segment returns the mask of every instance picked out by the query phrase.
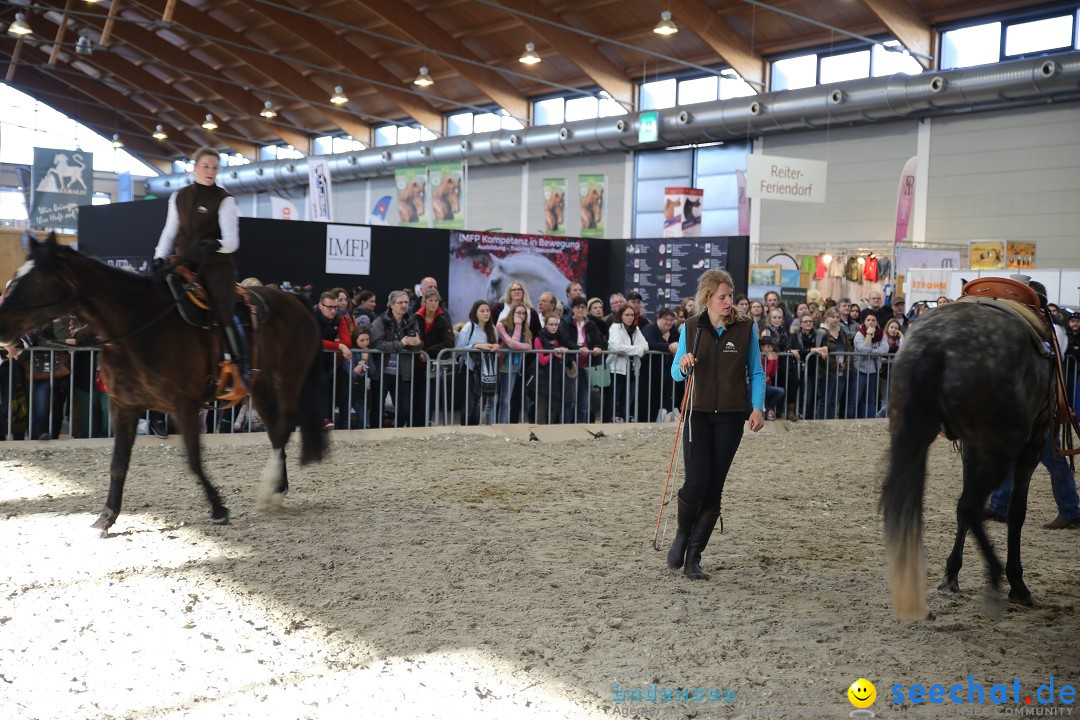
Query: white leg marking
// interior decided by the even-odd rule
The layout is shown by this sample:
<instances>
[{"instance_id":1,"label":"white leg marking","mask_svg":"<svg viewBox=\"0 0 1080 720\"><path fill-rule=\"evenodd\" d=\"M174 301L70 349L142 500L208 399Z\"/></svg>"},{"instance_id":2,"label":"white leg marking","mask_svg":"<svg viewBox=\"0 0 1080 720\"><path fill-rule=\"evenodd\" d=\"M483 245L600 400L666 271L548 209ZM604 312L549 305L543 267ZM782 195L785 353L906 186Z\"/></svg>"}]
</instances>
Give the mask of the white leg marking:
<instances>
[{"instance_id":1,"label":"white leg marking","mask_svg":"<svg viewBox=\"0 0 1080 720\"><path fill-rule=\"evenodd\" d=\"M260 507L269 507L282 504L283 494L275 493L282 476L281 469L283 458L282 450L272 448L268 462L262 473L258 500Z\"/></svg>"}]
</instances>

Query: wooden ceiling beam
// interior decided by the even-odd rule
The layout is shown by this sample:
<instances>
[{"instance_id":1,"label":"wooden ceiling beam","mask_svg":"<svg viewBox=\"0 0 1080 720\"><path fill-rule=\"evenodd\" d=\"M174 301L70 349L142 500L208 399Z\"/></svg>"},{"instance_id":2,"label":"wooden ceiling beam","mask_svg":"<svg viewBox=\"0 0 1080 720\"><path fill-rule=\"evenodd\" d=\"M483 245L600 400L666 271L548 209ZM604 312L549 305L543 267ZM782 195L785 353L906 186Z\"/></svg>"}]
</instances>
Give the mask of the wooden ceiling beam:
<instances>
[{"instance_id":1,"label":"wooden ceiling beam","mask_svg":"<svg viewBox=\"0 0 1080 720\"><path fill-rule=\"evenodd\" d=\"M682 32L692 32L700 38L726 63L758 92L763 89L766 69L766 62L762 56L752 51L750 39L743 37L730 26L726 20L699 0L671 0L670 8Z\"/></svg>"},{"instance_id":2,"label":"wooden ceiling beam","mask_svg":"<svg viewBox=\"0 0 1080 720\"><path fill-rule=\"evenodd\" d=\"M435 25L425 14L414 9L406 3L383 0L356 0L356 4L361 5L385 20L415 43L432 48L437 51L479 62L484 62L460 42ZM493 69L487 70L467 62L463 62L450 57L440 56L442 60L451 66L465 79L496 104L512 115L521 118L530 118L530 104L513 83Z\"/></svg>"},{"instance_id":3,"label":"wooden ceiling beam","mask_svg":"<svg viewBox=\"0 0 1080 720\"><path fill-rule=\"evenodd\" d=\"M615 100L633 104L634 100L634 86L623 70L606 56L588 39L568 30L544 23L535 23L531 29L537 36L542 38L564 58L575 65ZM565 24L564 20L549 9L542 3L536 3L531 0L500 0L501 4L516 10L529 13L546 20Z\"/></svg>"},{"instance_id":4,"label":"wooden ceiling beam","mask_svg":"<svg viewBox=\"0 0 1080 720\"><path fill-rule=\"evenodd\" d=\"M309 143L307 134L278 124L260 122L257 113L262 107L262 99L231 84L220 83L185 74L185 82L198 92L214 99L219 104L227 107L238 115L247 117L266 133L274 135L286 143L306 150ZM189 54L155 34L134 23L122 23L120 27L113 30L113 38L125 44L137 52L155 60L179 73L184 74L184 67L193 61L194 56ZM97 33L103 33L105 20L98 21L82 14L79 18L83 25ZM207 65L203 71L210 74L222 72L218 69ZM239 102L236 98L247 99L246 103Z\"/></svg>"},{"instance_id":5,"label":"wooden ceiling beam","mask_svg":"<svg viewBox=\"0 0 1080 720\"><path fill-rule=\"evenodd\" d=\"M371 129L369 125L359 120L351 113L321 107L328 101L329 92L295 69L285 61L246 48L252 41L209 15L183 2L177 2L173 12L173 22L196 34L204 34L221 38L228 41L229 45L206 42L218 52L225 53L235 58L253 71L297 97L312 104L312 109L322 114L329 122L360 141L371 142ZM154 11L164 11L164 0L144 0L142 6Z\"/></svg>"},{"instance_id":6,"label":"wooden ceiling beam","mask_svg":"<svg viewBox=\"0 0 1080 720\"><path fill-rule=\"evenodd\" d=\"M113 75L130 87L144 89L167 97L176 98L175 88L114 52L98 52L89 56L77 56L78 62L93 66L108 75ZM176 99L171 101L154 100L154 104L167 106L191 125L181 129L198 142L214 146L225 144L236 152L252 157L256 155L257 147L254 143L216 135L200 128L206 111L195 100L188 102ZM221 118L221 128L240 137L249 136L242 129L234 128ZM34 22L54 24L47 14L42 14ZM62 53L68 64L72 66L72 56ZM77 67L71 67L78 72Z\"/></svg>"},{"instance_id":7,"label":"wooden ceiling beam","mask_svg":"<svg viewBox=\"0 0 1080 720\"><path fill-rule=\"evenodd\" d=\"M323 62L331 65L339 63L351 74L391 85L400 85L401 80L381 66L375 60L351 43L350 50L344 57L336 58L326 49L325 37L329 27L312 18L247 0L239 1L283 30L291 33L307 47L323 55ZM393 90L384 86L370 86L379 94L393 103L409 117L434 132L442 133L442 115L419 96L404 90ZM347 94L351 99L352 93Z\"/></svg>"},{"instance_id":8,"label":"wooden ceiling beam","mask_svg":"<svg viewBox=\"0 0 1080 720\"><path fill-rule=\"evenodd\" d=\"M892 34L912 55L924 69L930 69L934 64L931 58L922 56L933 56L933 29L906 0L862 0L863 5L881 20Z\"/></svg>"}]
</instances>

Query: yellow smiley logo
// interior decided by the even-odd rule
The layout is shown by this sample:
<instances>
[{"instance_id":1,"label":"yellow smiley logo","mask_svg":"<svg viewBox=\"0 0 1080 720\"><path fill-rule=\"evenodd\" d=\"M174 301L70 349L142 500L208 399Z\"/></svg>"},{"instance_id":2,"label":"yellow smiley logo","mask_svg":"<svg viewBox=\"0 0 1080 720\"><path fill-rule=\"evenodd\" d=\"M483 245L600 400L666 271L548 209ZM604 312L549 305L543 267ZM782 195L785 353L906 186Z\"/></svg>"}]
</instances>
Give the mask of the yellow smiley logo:
<instances>
[{"instance_id":1,"label":"yellow smiley logo","mask_svg":"<svg viewBox=\"0 0 1080 720\"><path fill-rule=\"evenodd\" d=\"M876 689L874 685L864 678L860 678L853 683L848 689L847 695L849 700L853 706L860 709L864 709L870 707L876 699Z\"/></svg>"}]
</instances>

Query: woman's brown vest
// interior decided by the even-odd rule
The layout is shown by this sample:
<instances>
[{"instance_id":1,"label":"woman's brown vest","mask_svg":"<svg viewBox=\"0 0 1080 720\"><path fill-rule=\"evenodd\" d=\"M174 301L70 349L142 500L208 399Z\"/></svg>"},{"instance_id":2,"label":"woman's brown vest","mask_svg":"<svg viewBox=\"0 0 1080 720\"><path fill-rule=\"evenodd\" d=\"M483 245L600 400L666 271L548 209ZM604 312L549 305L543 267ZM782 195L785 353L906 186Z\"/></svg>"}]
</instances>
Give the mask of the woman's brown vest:
<instances>
[{"instance_id":1,"label":"woman's brown vest","mask_svg":"<svg viewBox=\"0 0 1080 720\"><path fill-rule=\"evenodd\" d=\"M208 186L195 183L178 192L176 196L176 206L179 224L179 228L175 244L175 253L183 257L189 249L207 239L219 240L222 236L218 219L219 208L222 201L231 194L217 185ZM204 263L214 263L231 262L231 257L229 253L212 252L207 254Z\"/></svg>"},{"instance_id":2,"label":"woman's brown vest","mask_svg":"<svg viewBox=\"0 0 1080 720\"><path fill-rule=\"evenodd\" d=\"M748 320L736 321L720 334L709 324L707 312L690 318L684 325L687 351L692 352L697 342L697 363L694 373L693 410L707 412L748 412L750 408L747 387L747 361L754 324ZM699 320L701 336L699 343L697 337Z\"/></svg>"}]
</instances>

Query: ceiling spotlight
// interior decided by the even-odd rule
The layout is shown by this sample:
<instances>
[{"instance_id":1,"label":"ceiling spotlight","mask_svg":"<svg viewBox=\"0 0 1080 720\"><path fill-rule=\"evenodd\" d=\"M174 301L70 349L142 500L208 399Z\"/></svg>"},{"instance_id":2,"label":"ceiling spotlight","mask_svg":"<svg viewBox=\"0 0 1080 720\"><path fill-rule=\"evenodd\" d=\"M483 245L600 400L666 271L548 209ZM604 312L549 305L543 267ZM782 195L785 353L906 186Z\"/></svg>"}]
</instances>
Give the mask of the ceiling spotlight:
<instances>
[{"instance_id":1,"label":"ceiling spotlight","mask_svg":"<svg viewBox=\"0 0 1080 720\"><path fill-rule=\"evenodd\" d=\"M330 102L336 105L345 105L348 101L348 97L344 94L342 86L338 85L334 87L334 92L330 99Z\"/></svg>"},{"instance_id":2,"label":"ceiling spotlight","mask_svg":"<svg viewBox=\"0 0 1080 720\"><path fill-rule=\"evenodd\" d=\"M535 52L535 45L531 42L527 42L525 45L525 53L519 58L519 62L530 65L540 63L542 60L540 56Z\"/></svg>"},{"instance_id":3,"label":"ceiling spotlight","mask_svg":"<svg viewBox=\"0 0 1080 720\"><path fill-rule=\"evenodd\" d=\"M429 74L427 66L422 66L417 77L413 80L413 84L422 87L429 87L435 83Z\"/></svg>"},{"instance_id":4,"label":"ceiling spotlight","mask_svg":"<svg viewBox=\"0 0 1080 720\"><path fill-rule=\"evenodd\" d=\"M93 50L92 43L89 37L84 35L80 35L75 48L76 54L88 56L93 54Z\"/></svg>"},{"instance_id":5,"label":"ceiling spotlight","mask_svg":"<svg viewBox=\"0 0 1080 720\"><path fill-rule=\"evenodd\" d=\"M263 117L269 119L276 117L277 113L273 107L270 100L265 100L263 109L258 113Z\"/></svg>"},{"instance_id":6,"label":"ceiling spotlight","mask_svg":"<svg viewBox=\"0 0 1080 720\"><path fill-rule=\"evenodd\" d=\"M654 27L653 32L662 35L671 35L678 32L678 27L672 22L671 17L672 15L670 11L661 11L661 21Z\"/></svg>"},{"instance_id":7,"label":"ceiling spotlight","mask_svg":"<svg viewBox=\"0 0 1080 720\"><path fill-rule=\"evenodd\" d=\"M27 35L32 33L32 30L26 21L24 12L17 12L15 18L15 19L10 25L7 31L9 34L16 35Z\"/></svg>"},{"instance_id":8,"label":"ceiling spotlight","mask_svg":"<svg viewBox=\"0 0 1080 720\"><path fill-rule=\"evenodd\" d=\"M121 140L118 134L114 133L112 137L112 147L117 149L121 148L125 145Z\"/></svg>"},{"instance_id":9,"label":"ceiling spotlight","mask_svg":"<svg viewBox=\"0 0 1080 720\"><path fill-rule=\"evenodd\" d=\"M207 113L204 121L201 126L204 130L212 131L217 129L218 125L214 119L213 114Z\"/></svg>"},{"instance_id":10,"label":"ceiling spotlight","mask_svg":"<svg viewBox=\"0 0 1080 720\"><path fill-rule=\"evenodd\" d=\"M162 124L157 124L155 130L152 135L153 138L162 141L168 137L164 130Z\"/></svg>"}]
</instances>

